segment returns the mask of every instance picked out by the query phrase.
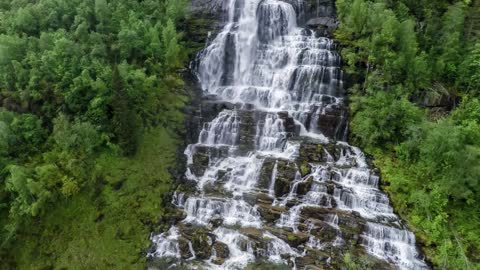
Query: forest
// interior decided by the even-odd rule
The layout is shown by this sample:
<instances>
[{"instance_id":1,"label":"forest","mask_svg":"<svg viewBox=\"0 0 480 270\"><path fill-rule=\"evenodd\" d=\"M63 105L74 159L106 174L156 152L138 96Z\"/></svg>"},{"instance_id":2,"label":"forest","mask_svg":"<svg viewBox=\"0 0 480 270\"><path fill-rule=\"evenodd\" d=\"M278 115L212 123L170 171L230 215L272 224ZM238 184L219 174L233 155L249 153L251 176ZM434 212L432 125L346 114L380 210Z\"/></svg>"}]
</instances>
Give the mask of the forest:
<instances>
[{"instance_id":1,"label":"forest","mask_svg":"<svg viewBox=\"0 0 480 270\"><path fill-rule=\"evenodd\" d=\"M480 200L480 1L410 0L392 1L338 0L337 5L340 24L335 36L342 46L342 54L351 84L349 90L351 122L351 139L375 157L375 162L382 172L384 188L392 198L396 211L407 221L419 239L423 249L435 269L478 269L480 265L480 210L477 206Z\"/></svg>"},{"instance_id":2,"label":"forest","mask_svg":"<svg viewBox=\"0 0 480 270\"><path fill-rule=\"evenodd\" d=\"M152 231L162 210L161 195L167 191L170 183L169 167L174 166L178 137L183 127L182 109L187 99L183 92L179 71L184 65L187 53L181 42L182 36L177 30L178 21L185 16L186 1L76 0L1 0L0 5L0 252L1 269L36 269L74 267L69 269L99 269L125 267L132 269L143 269L145 261L144 249L148 247L148 235Z\"/></svg>"}]
</instances>

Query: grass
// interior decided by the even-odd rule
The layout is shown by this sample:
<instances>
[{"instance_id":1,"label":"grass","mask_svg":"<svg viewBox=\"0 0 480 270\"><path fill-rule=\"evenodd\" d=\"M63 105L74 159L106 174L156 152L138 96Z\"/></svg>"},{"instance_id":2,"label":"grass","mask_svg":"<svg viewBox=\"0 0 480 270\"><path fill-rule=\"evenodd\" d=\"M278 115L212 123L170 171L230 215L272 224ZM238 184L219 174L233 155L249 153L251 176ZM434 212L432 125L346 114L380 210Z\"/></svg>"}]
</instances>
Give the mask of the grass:
<instances>
[{"instance_id":1,"label":"grass","mask_svg":"<svg viewBox=\"0 0 480 270\"><path fill-rule=\"evenodd\" d=\"M165 214L161 198L170 188L171 176L167 169L175 165L177 140L164 128L156 128L144 134L140 142L137 154L131 158L124 158L111 153L103 153L96 161L96 184L62 203L57 203L55 207L40 219L33 220L21 228L28 228L20 231L10 252L9 256L14 265L9 267L16 269L145 269L146 251L150 244L149 238L150 232L156 228L160 216Z\"/></svg>"}]
</instances>

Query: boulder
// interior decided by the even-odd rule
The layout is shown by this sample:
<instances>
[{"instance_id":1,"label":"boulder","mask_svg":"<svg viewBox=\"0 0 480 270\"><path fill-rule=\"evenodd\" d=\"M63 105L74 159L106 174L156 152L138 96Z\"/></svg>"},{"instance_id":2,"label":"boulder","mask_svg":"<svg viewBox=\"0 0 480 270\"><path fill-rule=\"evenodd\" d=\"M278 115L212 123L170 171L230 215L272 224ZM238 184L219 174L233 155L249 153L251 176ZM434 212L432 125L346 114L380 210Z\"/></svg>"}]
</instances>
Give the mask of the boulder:
<instances>
[{"instance_id":1,"label":"boulder","mask_svg":"<svg viewBox=\"0 0 480 270\"><path fill-rule=\"evenodd\" d=\"M335 105L328 106L325 108L323 113L318 116L317 127L326 137L331 138L337 140L345 140L344 135L347 123L347 119L348 115L347 110L344 105L335 104Z\"/></svg>"},{"instance_id":2,"label":"boulder","mask_svg":"<svg viewBox=\"0 0 480 270\"><path fill-rule=\"evenodd\" d=\"M288 194L290 192L291 184L296 178L297 171L297 167L295 163L288 161L278 160L277 167L277 173L275 181L275 185L274 188L276 197L281 197Z\"/></svg>"},{"instance_id":3,"label":"boulder","mask_svg":"<svg viewBox=\"0 0 480 270\"><path fill-rule=\"evenodd\" d=\"M309 177L306 181L299 183L297 187L297 194L300 195L304 195L309 192L313 183L313 178L311 177Z\"/></svg>"},{"instance_id":4,"label":"boulder","mask_svg":"<svg viewBox=\"0 0 480 270\"><path fill-rule=\"evenodd\" d=\"M215 252L215 257L211 260L216 264L223 264L224 261L230 256L230 252L228 247L225 243L218 241L217 241L213 244L213 248Z\"/></svg>"},{"instance_id":5,"label":"boulder","mask_svg":"<svg viewBox=\"0 0 480 270\"><path fill-rule=\"evenodd\" d=\"M184 237L180 237L178 240L178 242L180 253L182 259L187 259L192 257L193 255L189 247L189 241Z\"/></svg>"},{"instance_id":6,"label":"boulder","mask_svg":"<svg viewBox=\"0 0 480 270\"><path fill-rule=\"evenodd\" d=\"M211 256L212 250L211 248L212 244L212 240L210 236L206 233L199 231L198 231L191 237L192 246L195 252L197 258L202 259L207 259Z\"/></svg>"},{"instance_id":7,"label":"boulder","mask_svg":"<svg viewBox=\"0 0 480 270\"><path fill-rule=\"evenodd\" d=\"M194 147L193 150L193 155L192 157L193 163L189 165L189 167L192 173L198 177L202 176L205 172L205 171L208 167L210 159L209 152L208 154L207 148L203 147Z\"/></svg>"},{"instance_id":8,"label":"boulder","mask_svg":"<svg viewBox=\"0 0 480 270\"><path fill-rule=\"evenodd\" d=\"M286 211L285 207L278 206L274 206L270 204L265 204L261 203L256 206L258 206L257 210L261 216L266 222L273 223L280 218L281 214Z\"/></svg>"},{"instance_id":9,"label":"boulder","mask_svg":"<svg viewBox=\"0 0 480 270\"><path fill-rule=\"evenodd\" d=\"M306 141L301 143L299 151L299 156L297 160L303 172L302 174L311 171L307 167L309 162L316 163L323 163L327 161L327 155L324 150L324 146L318 143Z\"/></svg>"},{"instance_id":10,"label":"boulder","mask_svg":"<svg viewBox=\"0 0 480 270\"><path fill-rule=\"evenodd\" d=\"M239 133L239 137L238 150L239 154L245 154L254 149L255 145L256 132L257 120L256 113L253 111L247 111L241 110L243 111L238 111L240 118Z\"/></svg>"},{"instance_id":11,"label":"boulder","mask_svg":"<svg viewBox=\"0 0 480 270\"><path fill-rule=\"evenodd\" d=\"M310 19L306 22L306 26L313 30L317 31L320 35L325 36L330 36L337 27L338 26L338 22L335 18L329 17L316 17Z\"/></svg>"},{"instance_id":12,"label":"boulder","mask_svg":"<svg viewBox=\"0 0 480 270\"><path fill-rule=\"evenodd\" d=\"M264 160L261 170L259 178L257 185L258 188L264 189L268 189L271 183L272 174L275 163L275 159L269 158L268 158Z\"/></svg>"},{"instance_id":13,"label":"boulder","mask_svg":"<svg viewBox=\"0 0 480 270\"><path fill-rule=\"evenodd\" d=\"M336 11L335 0L306 0L303 8L304 12L303 16L303 22L308 22L311 18L322 17L336 18Z\"/></svg>"}]
</instances>

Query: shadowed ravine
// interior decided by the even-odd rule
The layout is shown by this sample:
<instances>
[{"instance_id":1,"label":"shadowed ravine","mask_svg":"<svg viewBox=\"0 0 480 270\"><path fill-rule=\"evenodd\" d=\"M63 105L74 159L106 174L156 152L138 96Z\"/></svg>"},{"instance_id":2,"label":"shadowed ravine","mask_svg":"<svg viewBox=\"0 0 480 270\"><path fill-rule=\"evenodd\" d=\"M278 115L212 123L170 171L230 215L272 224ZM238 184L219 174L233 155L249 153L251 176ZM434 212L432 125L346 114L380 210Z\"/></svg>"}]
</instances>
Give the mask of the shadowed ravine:
<instances>
[{"instance_id":1,"label":"shadowed ravine","mask_svg":"<svg viewBox=\"0 0 480 270\"><path fill-rule=\"evenodd\" d=\"M361 150L346 143L347 117L342 80L341 60L333 40L323 36L334 21L331 7L319 5L317 17L300 25L306 4L301 0L286 1L268 0L227 0L223 7L229 18L223 29L199 55L196 70L205 95L224 108L215 118L205 124L196 144L189 145L185 152L188 159L186 176L197 187L195 192L176 192L172 202L185 212L185 219L172 227L167 232L151 237L154 244L150 257L168 258L171 266L185 265L202 269L241 269L259 261L284 264L297 269L340 269L346 253L352 253L354 257L367 256L375 263L375 269L428 269L416 248L414 235L406 229L402 222L393 212L387 196L378 187L378 177Z\"/></svg>"}]
</instances>

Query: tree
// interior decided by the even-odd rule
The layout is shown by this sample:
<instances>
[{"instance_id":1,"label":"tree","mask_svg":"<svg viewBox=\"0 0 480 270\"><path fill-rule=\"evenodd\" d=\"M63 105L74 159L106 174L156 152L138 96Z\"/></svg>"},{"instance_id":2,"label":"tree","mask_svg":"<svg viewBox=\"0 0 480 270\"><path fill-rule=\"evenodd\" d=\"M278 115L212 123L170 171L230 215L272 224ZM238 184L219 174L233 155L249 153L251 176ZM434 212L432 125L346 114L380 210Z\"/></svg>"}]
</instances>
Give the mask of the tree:
<instances>
[{"instance_id":1,"label":"tree","mask_svg":"<svg viewBox=\"0 0 480 270\"><path fill-rule=\"evenodd\" d=\"M118 144L123 150L125 155L129 156L135 153L137 145L137 117L135 112L131 105L132 105L127 91L125 87L117 65L113 66L112 79L112 87L113 95L110 105L112 109L113 113L112 125L114 134Z\"/></svg>"},{"instance_id":2,"label":"tree","mask_svg":"<svg viewBox=\"0 0 480 270\"><path fill-rule=\"evenodd\" d=\"M52 136L58 148L62 151L70 153L76 157L84 159L88 159L94 154L96 149L102 144L102 141L96 127L87 122L76 121L72 124L65 115L61 115L54 120L54 128Z\"/></svg>"},{"instance_id":3,"label":"tree","mask_svg":"<svg viewBox=\"0 0 480 270\"><path fill-rule=\"evenodd\" d=\"M182 60L181 56L180 45L178 44L177 33L173 21L169 19L166 24L162 29L162 43L164 46L164 56L163 61L169 69L173 69L181 67Z\"/></svg>"},{"instance_id":4,"label":"tree","mask_svg":"<svg viewBox=\"0 0 480 270\"><path fill-rule=\"evenodd\" d=\"M0 121L0 157L5 156L10 152L11 138L12 136L10 130L8 126L5 122Z\"/></svg>"},{"instance_id":5,"label":"tree","mask_svg":"<svg viewBox=\"0 0 480 270\"><path fill-rule=\"evenodd\" d=\"M94 8L96 21L98 22L97 26L97 30L100 32L106 32L108 25L111 12L110 11L106 0L95 0L95 6Z\"/></svg>"},{"instance_id":6,"label":"tree","mask_svg":"<svg viewBox=\"0 0 480 270\"><path fill-rule=\"evenodd\" d=\"M477 42L469 51L466 57L460 66L460 76L457 84L465 92L475 96L480 96L480 42Z\"/></svg>"},{"instance_id":7,"label":"tree","mask_svg":"<svg viewBox=\"0 0 480 270\"><path fill-rule=\"evenodd\" d=\"M52 197L51 192L46 189L43 183L35 180L32 175L30 169L20 166L13 165L8 168L9 176L6 181L6 190L10 192L14 197L10 210L10 215L15 218L23 216L36 216L42 213L45 205Z\"/></svg>"},{"instance_id":8,"label":"tree","mask_svg":"<svg viewBox=\"0 0 480 270\"><path fill-rule=\"evenodd\" d=\"M352 131L356 139L360 141L363 146L385 146L389 144L403 142L410 134L412 126L422 121L422 111L405 98L398 98L392 94L379 91L372 96L368 96L360 100L361 106L360 111L355 114L352 120L351 125Z\"/></svg>"}]
</instances>

